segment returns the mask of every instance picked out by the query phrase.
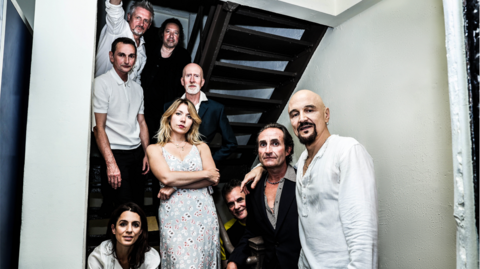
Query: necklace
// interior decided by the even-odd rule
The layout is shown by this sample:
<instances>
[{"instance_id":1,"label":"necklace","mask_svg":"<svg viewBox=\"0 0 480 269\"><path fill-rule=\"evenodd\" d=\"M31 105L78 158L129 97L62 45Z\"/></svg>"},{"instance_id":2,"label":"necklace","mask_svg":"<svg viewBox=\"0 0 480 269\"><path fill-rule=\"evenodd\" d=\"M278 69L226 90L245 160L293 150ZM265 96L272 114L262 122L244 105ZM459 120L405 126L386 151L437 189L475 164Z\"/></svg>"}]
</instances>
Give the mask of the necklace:
<instances>
[{"instance_id":1,"label":"necklace","mask_svg":"<svg viewBox=\"0 0 480 269\"><path fill-rule=\"evenodd\" d=\"M170 141L176 146L177 150L179 148L181 148L181 151L184 151L184 147L186 143L183 142L187 142L185 141L186 140L182 141L178 143L177 143L173 141ZM179 147L180 143L185 143L182 145L184 146L180 146Z\"/></svg>"},{"instance_id":2,"label":"necklace","mask_svg":"<svg viewBox=\"0 0 480 269\"><path fill-rule=\"evenodd\" d=\"M277 182L271 182L267 179L269 178L265 179L267 180L267 182L273 185L275 185L280 183L284 181L284 179L281 180Z\"/></svg>"}]
</instances>

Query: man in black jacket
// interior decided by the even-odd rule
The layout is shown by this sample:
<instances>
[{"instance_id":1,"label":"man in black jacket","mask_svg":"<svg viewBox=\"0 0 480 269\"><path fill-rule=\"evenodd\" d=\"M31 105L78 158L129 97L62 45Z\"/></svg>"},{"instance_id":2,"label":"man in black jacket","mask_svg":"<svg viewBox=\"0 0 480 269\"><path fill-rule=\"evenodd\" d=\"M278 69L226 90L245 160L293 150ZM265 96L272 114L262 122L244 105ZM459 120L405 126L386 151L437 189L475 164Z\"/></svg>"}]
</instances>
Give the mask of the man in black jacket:
<instances>
[{"instance_id":1,"label":"man in black jacket","mask_svg":"<svg viewBox=\"0 0 480 269\"><path fill-rule=\"evenodd\" d=\"M174 18L171 18L164 21L160 28L152 27L145 36L145 45L147 60L141 76L141 83L144 93L144 106L145 120L150 135L148 143L153 144L157 142L154 138L160 127L160 120L163 114L163 104L179 97L184 93L184 89L180 81L184 66L191 62L191 58L186 49L182 46L184 38L183 28L179 20ZM159 192L160 188L157 180L153 180L152 190L155 194ZM155 195L153 198L153 208L159 208L160 201ZM153 173L148 176L154 178Z\"/></svg>"},{"instance_id":2,"label":"man in black jacket","mask_svg":"<svg viewBox=\"0 0 480 269\"><path fill-rule=\"evenodd\" d=\"M159 29L157 28L151 29L145 37L145 43L147 59L141 78L142 86L144 93L145 119L149 130L150 138L150 144L158 142L153 137L158 132L160 125L160 120L163 113L163 104L180 97L184 93L184 89L180 81L183 69L187 64L191 62L191 58L187 51L183 48L182 44L184 37L183 27L178 19L171 18L164 21Z\"/></svg>"},{"instance_id":3,"label":"man in black jacket","mask_svg":"<svg viewBox=\"0 0 480 269\"><path fill-rule=\"evenodd\" d=\"M233 269L244 264L250 253L248 246L248 239L258 236L262 236L265 244L265 256L263 268L297 268L301 248L298 229L298 216L295 195L296 173L295 169L289 165L292 159L294 143L287 129L282 125L275 123L265 126L259 133L257 140L258 154L259 160L267 171L259 182L256 189L250 189L250 194L246 197L248 214L246 230L242 238L228 259L228 269Z\"/></svg>"},{"instance_id":4,"label":"man in black jacket","mask_svg":"<svg viewBox=\"0 0 480 269\"><path fill-rule=\"evenodd\" d=\"M237 146L236 138L227 118L224 106L216 101L207 98L206 94L201 91L201 89L205 82L203 75L203 71L201 67L194 63L192 63L185 66L181 82L184 87L184 95L180 98L185 98L191 101L195 106L199 116L202 120L198 131L204 136L203 141L209 146L217 133L220 133L222 137L222 146L216 151L212 150L212 156L215 162L225 159L232 153L234 152ZM164 105L164 112L168 109L174 100Z\"/></svg>"}]
</instances>

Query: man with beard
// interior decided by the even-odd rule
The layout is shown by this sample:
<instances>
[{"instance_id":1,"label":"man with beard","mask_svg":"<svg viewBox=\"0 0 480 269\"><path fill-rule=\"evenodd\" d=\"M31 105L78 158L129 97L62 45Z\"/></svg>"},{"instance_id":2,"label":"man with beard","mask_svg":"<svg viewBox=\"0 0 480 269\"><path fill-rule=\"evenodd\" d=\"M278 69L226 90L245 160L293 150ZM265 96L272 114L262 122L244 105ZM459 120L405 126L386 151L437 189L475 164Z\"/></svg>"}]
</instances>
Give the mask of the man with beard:
<instances>
[{"instance_id":1,"label":"man with beard","mask_svg":"<svg viewBox=\"0 0 480 269\"><path fill-rule=\"evenodd\" d=\"M119 37L126 37L134 40L137 50L137 54L135 64L129 74L130 79L140 84L140 76L144 67L147 57L145 52L143 35L151 25L154 17L154 13L152 5L146 0L135 2L130 6L126 22L124 18L124 13L121 0L106 0L106 24L102 30L99 40L96 58L95 73L95 77L102 75L111 69L112 65L108 56L112 42Z\"/></svg>"},{"instance_id":2,"label":"man with beard","mask_svg":"<svg viewBox=\"0 0 480 269\"><path fill-rule=\"evenodd\" d=\"M298 264L298 268L377 268L377 203L373 164L372 159L364 147L353 138L331 135L327 127L330 116L330 111L324 104L319 95L307 90L303 90L294 94L289 103L288 110L290 121L299 141L307 147L297 162L298 169L296 191L296 197L298 208L300 237L302 250ZM263 169L259 167L245 176L244 183L260 175ZM251 185L254 189L256 182Z\"/></svg>"},{"instance_id":3,"label":"man with beard","mask_svg":"<svg viewBox=\"0 0 480 269\"><path fill-rule=\"evenodd\" d=\"M200 89L204 84L203 71L201 67L194 63L192 63L185 66L183 70L183 75L181 79L181 83L184 87L185 91L181 98L190 100L194 104L199 115L202 121L198 131L204 136L204 142L210 145L210 144L218 131L222 137L222 145L220 149L216 151L212 151L212 155L215 162L225 159L236 149L237 145L236 138L232 129L226 116L225 109L223 105L215 101L208 99L205 94ZM173 102L174 101L164 104L164 112L168 109Z\"/></svg>"},{"instance_id":4,"label":"man with beard","mask_svg":"<svg viewBox=\"0 0 480 269\"><path fill-rule=\"evenodd\" d=\"M146 48L147 62L142 74L142 87L144 91L145 103L145 116L150 135L150 144L156 143L154 137L158 131L160 126L160 120L163 113L163 104L180 97L185 92L180 80L182 76L182 70L191 60L190 56L182 46L184 35L183 27L178 19L171 18L164 21L159 29L157 28L151 29L145 37L146 41Z\"/></svg>"},{"instance_id":5,"label":"man with beard","mask_svg":"<svg viewBox=\"0 0 480 269\"><path fill-rule=\"evenodd\" d=\"M273 123L265 126L259 133L257 139L258 157L260 162L266 170L266 174L261 178L259 188L251 190L247 198L247 210L249 214L246 230L242 238L228 259L228 269L233 269L244 266L249 254L248 239L262 235L265 247L265 256L262 268L282 268L289 269L297 267L301 247L298 230L298 215L295 197L296 171L290 164L294 148L293 140L287 129L282 125Z\"/></svg>"}]
</instances>

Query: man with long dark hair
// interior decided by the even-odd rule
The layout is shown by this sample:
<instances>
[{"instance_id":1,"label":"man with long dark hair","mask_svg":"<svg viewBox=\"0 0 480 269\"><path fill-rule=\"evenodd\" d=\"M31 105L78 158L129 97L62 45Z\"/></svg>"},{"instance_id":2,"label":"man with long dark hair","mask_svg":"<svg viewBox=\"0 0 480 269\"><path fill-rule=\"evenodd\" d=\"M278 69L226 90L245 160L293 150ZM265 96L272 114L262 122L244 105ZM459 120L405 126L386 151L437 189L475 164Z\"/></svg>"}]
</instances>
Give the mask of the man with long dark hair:
<instances>
[{"instance_id":1,"label":"man with long dark hair","mask_svg":"<svg viewBox=\"0 0 480 269\"><path fill-rule=\"evenodd\" d=\"M163 114L163 104L181 97L184 91L180 81L184 66L191 62L190 56L183 47L184 33L182 25L178 19L171 18L164 21L159 29L155 28L151 29L146 37L146 48L147 62L142 74L141 84L144 91L145 103L145 115L151 138L150 143L156 143L153 138L160 126L160 119Z\"/></svg>"}]
</instances>

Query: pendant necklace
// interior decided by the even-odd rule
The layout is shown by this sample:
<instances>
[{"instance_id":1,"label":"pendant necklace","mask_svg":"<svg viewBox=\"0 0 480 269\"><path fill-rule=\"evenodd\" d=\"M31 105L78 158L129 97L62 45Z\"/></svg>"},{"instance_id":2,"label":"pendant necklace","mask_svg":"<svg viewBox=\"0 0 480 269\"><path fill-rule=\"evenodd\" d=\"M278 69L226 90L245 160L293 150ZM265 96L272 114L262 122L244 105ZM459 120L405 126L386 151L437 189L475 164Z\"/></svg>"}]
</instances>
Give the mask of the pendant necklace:
<instances>
[{"instance_id":1,"label":"pendant necklace","mask_svg":"<svg viewBox=\"0 0 480 269\"><path fill-rule=\"evenodd\" d=\"M172 142L176 147L177 149L181 148L181 151L184 151L184 147L186 143L183 144L183 146L179 146L181 142L182 143L186 141L182 141L178 143L175 143L173 140Z\"/></svg>"}]
</instances>

